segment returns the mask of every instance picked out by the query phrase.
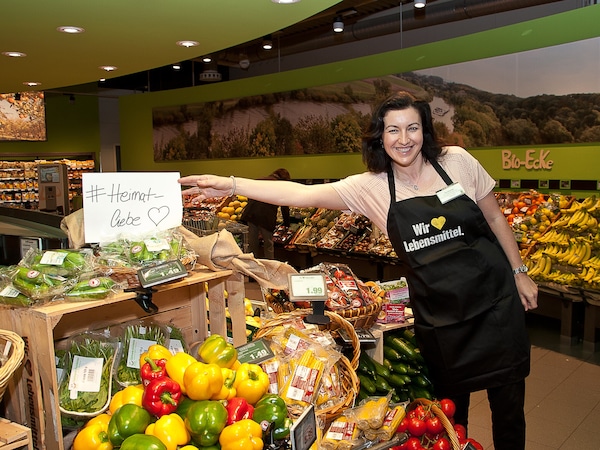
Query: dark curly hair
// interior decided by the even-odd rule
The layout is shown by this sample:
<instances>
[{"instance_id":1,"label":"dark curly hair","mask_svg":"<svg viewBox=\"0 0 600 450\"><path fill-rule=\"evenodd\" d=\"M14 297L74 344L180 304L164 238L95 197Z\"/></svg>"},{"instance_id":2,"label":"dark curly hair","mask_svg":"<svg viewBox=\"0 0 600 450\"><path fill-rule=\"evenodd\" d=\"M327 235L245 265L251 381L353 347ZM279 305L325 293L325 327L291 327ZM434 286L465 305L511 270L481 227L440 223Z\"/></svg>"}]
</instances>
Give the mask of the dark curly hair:
<instances>
[{"instance_id":1,"label":"dark curly hair","mask_svg":"<svg viewBox=\"0 0 600 450\"><path fill-rule=\"evenodd\" d=\"M378 173L387 171L391 164L391 159L386 153L382 143L382 138L384 130L384 125L383 118L390 111L402 110L412 108L417 110L421 119L423 134L423 140L422 155L428 161L436 160L442 151L441 143L437 140L433 124L431 110L429 104L425 101L417 99L408 92L401 91L394 94L385 99L374 111L369 125L363 138L363 161L370 172Z\"/></svg>"}]
</instances>

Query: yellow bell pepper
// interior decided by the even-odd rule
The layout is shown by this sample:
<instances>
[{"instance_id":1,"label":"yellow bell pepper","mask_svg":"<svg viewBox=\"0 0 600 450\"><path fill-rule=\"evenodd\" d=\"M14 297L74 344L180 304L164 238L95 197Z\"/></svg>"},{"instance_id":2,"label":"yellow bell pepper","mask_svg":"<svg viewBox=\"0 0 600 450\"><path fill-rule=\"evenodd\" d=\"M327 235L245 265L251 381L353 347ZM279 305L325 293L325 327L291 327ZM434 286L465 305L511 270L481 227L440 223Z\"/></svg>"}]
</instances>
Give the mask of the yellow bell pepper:
<instances>
[{"instance_id":1,"label":"yellow bell pepper","mask_svg":"<svg viewBox=\"0 0 600 450\"><path fill-rule=\"evenodd\" d=\"M177 446L189 444L191 437L186 427L183 419L179 415L172 413L161 417L154 423L150 424L145 430L145 434L155 436L165 445L167 450L177 450Z\"/></svg>"},{"instance_id":2,"label":"yellow bell pepper","mask_svg":"<svg viewBox=\"0 0 600 450\"><path fill-rule=\"evenodd\" d=\"M144 390L144 386L140 384L138 385L132 385L128 386L114 394L109 404L109 408L110 414L114 414L119 408L125 404L132 403L142 407L142 398Z\"/></svg>"},{"instance_id":3,"label":"yellow bell pepper","mask_svg":"<svg viewBox=\"0 0 600 450\"><path fill-rule=\"evenodd\" d=\"M169 359L166 364L166 369L168 376L179 384L181 388L182 393L187 396L187 393L183 381L185 371L189 366L197 361L193 356L188 354L184 352L178 352Z\"/></svg>"},{"instance_id":4,"label":"yellow bell pepper","mask_svg":"<svg viewBox=\"0 0 600 450\"><path fill-rule=\"evenodd\" d=\"M268 376L258 364L246 363L242 363L237 370L236 378L234 384L237 391L236 396L245 398L252 405L256 404L267 391L270 383Z\"/></svg>"},{"instance_id":5,"label":"yellow bell pepper","mask_svg":"<svg viewBox=\"0 0 600 450\"><path fill-rule=\"evenodd\" d=\"M169 360L173 356L169 349L159 344L153 344L148 347L147 351L141 354L140 359L140 368L146 363L146 356L154 360L158 360L162 359Z\"/></svg>"},{"instance_id":6,"label":"yellow bell pepper","mask_svg":"<svg viewBox=\"0 0 600 450\"><path fill-rule=\"evenodd\" d=\"M200 362L195 362L186 368L183 379L183 383L188 397L193 400L208 400L214 395L220 392L223 385L223 376L221 371L221 367L215 364L207 364Z\"/></svg>"},{"instance_id":7,"label":"yellow bell pepper","mask_svg":"<svg viewBox=\"0 0 600 450\"><path fill-rule=\"evenodd\" d=\"M86 424L84 428L79 431L73 442L73 450L112 450L113 446L109 439L107 431L110 420L110 416L105 413L97 416L89 420Z\"/></svg>"},{"instance_id":8,"label":"yellow bell pepper","mask_svg":"<svg viewBox=\"0 0 600 450\"><path fill-rule=\"evenodd\" d=\"M221 450L262 450L264 445L262 439L263 431L261 425L250 419L243 419L224 428L219 437L219 442L221 446Z\"/></svg>"},{"instance_id":9,"label":"yellow bell pepper","mask_svg":"<svg viewBox=\"0 0 600 450\"><path fill-rule=\"evenodd\" d=\"M233 345L229 343L225 337L217 334L211 334L201 345L198 350L198 354L204 363L214 363L221 367L232 368L237 359L237 350Z\"/></svg>"},{"instance_id":10,"label":"yellow bell pepper","mask_svg":"<svg viewBox=\"0 0 600 450\"><path fill-rule=\"evenodd\" d=\"M211 397L211 400L229 400L234 397L236 397L236 393L237 391L234 384L236 377L236 371L226 368L221 368L223 379L223 384L219 392Z\"/></svg>"}]
</instances>

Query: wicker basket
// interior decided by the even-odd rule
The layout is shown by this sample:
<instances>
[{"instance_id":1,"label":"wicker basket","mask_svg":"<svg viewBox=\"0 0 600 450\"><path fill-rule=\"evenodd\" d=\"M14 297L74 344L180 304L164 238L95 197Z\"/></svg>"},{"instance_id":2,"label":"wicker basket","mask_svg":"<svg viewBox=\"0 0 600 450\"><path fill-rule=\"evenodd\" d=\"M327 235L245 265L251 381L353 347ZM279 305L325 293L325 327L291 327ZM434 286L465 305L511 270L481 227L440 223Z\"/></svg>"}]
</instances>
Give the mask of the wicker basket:
<instances>
[{"instance_id":1,"label":"wicker basket","mask_svg":"<svg viewBox=\"0 0 600 450\"><path fill-rule=\"evenodd\" d=\"M360 355L360 343L352 325L349 322L333 312L325 311L325 313L331 320L330 324L324 327L335 333L336 329L343 328L351 338L353 347L353 356L350 361L346 356L341 356L337 364L339 369L342 388L346 394L344 398L338 403L331 406L317 409L315 413L327 423L341 415L343 411L352 406L360 387L358 378L356 372ZM290 321L305 316L313 311L307 310L296 310L291 312L281 314L274 318L266 321L263 324L256 332L254 339L270 336L276 328ZM293 409L288 412L292 418L298 418L303 411Z\"/></svg>"},{"instance_id":2,"label":"wicker basket","mask_svg":"<svg viewBox=\"0 0 600 450\"><path fill-rule=\"evenodd\" d=\"M459 442L458 437L454 428L451 422L436 403L430 400L423 398L416 398L408 406L407 410L413 410L417 405L422 405L430 409L436 417L438 417L442 423L450 441L452 446L452 450L461 450L461 446Z\"/></svg>"},{"instance_id":3,"label":"wicker basket","mask_svg":"<svg viewBox=\"0 0 600 450\"><path fill-rule=\"evenodd\" d=\"M381 310L383 302L382 298L378 297L375 302L370 305L357 308L353 308L337 311L338 314L349 322L357 329L368 329L375 324Z\"/></svg>"},{"instance_id":4,"label":"wicker basket","mask_svg":"<svg viewBox=\"0 0 600 450\"><path fill-rule=\"evenodd\" d=\"M4 349L9 341L11 344L11 348L9 352L8 359L0 368L0 401L1 401L11 378L14 373L20 366L24 357L24 341L20 336L13 332L5 330L0 330L0 343Z\"/></svg>"}]
</instances>

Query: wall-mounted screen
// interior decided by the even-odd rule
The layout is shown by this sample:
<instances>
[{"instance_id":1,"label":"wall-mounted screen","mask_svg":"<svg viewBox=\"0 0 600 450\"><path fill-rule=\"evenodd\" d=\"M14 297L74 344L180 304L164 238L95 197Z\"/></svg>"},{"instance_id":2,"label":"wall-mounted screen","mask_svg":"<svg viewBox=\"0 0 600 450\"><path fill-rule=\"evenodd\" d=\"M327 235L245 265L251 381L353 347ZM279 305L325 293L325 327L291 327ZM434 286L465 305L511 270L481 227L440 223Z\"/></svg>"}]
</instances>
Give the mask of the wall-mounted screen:
<instances>
[{"instance_id":1,"label":"wall-mounted screen","mask_svg":"<svg viewBox=\"0 0 600 450\"><path fill-rule=\"evenodd\" d=\"M46 141L46 126L44 92L21 92L15 93L0 94L0 141Z\"/></svg>"}]
</instances>

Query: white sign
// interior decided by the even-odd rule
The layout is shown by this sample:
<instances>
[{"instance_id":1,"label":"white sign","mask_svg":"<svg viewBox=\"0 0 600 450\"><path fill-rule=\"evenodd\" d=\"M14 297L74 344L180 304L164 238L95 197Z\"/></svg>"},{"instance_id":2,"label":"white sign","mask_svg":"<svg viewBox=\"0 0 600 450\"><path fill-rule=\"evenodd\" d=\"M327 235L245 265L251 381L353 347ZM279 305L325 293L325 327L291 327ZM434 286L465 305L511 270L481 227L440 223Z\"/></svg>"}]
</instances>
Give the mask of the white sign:
<instances>
[{"instance_id":1,"label":"white sign","mask_svg":"<svg viewBox=\"0 0 600 450\"><path fill-rule=\"evenodd\" d=\"M143 237L157 231L163 231L181 225L183 210L181 188L177 180L181 177L178 172L120 172L116 173L83 173L82 186L85 228L85 243L94 243L113 242L122 237Z\"/></svg>"}]
</instances>

